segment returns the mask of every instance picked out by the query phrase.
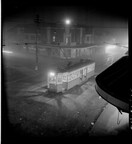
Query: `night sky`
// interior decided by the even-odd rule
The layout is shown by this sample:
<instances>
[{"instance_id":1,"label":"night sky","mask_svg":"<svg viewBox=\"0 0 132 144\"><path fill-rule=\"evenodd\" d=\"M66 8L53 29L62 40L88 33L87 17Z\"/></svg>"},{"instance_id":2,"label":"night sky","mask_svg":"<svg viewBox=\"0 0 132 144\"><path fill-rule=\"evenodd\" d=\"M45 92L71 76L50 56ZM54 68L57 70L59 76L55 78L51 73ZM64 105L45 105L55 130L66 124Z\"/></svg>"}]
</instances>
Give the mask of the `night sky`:
<instances>
[{"instance_id":1,"label":"night sky","mask_svg":"<svg viewBox=\"0 0 132 144\"><path fill-rule=\"evenodd\" d=\"M70 18L74 20L74 23L83 23L87 22L92 19L96 19L93 21L99 20L100 22L100 17L104 19L106 18L110 20L115 19L127 21L129 13L128 10L128 5L130 4L120 1L121 2L115 1L92 1L94 0L76 1L66 0L61 1L55 0L57 1L49 0L45 1L45 0L3 0L2 3L2 16L3 20L10 20L16 18L24 18L28 17L29 19L34 17L37 11L37 13L39 13L42 18L46 21L50 21L55 22L62 21L64 17L70 16Z\"/></svg>"}]
</instances>

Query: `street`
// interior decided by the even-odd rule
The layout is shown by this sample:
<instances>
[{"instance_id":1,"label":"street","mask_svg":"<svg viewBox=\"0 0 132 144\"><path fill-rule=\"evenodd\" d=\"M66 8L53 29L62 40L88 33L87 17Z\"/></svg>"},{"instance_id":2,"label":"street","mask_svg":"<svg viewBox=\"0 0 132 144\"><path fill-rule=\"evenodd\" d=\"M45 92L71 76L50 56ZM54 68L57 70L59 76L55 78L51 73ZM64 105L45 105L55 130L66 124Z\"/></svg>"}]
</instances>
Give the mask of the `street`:
<instances>
[{"instance_id":1,"label":"street","mask_svg":"<svg viewBox=\"0 0 132 144\"><path fill-rule=\"evenodd\" d=\"M4 61L5 87L8 110L8 116L9 122L14 130L15 134L14 135L13 131L8 140L14 140L16 134L20 137L30 136L43 138L44 137L77 137L94 135L99 136L98 132L104 131L98 126L96 127L102 116L101 116L103 112L108 105L108 103L100 97L97 93L95 89L95 76L91 77L88 82L84 83L83 85L77 86L71 89L64 93L58 94L50 93L47 91L46 82L47 81L46 76L49 69L58 66L67 64L65 60L61 60L57 58L52 58L44 56L39 56L39 70L35 72L35 55L32 53L28 53L22 52L20 57L16 55L12 56L4 56ZM98 61L95 71L96 75L102 71L107 67L103 62L107 61L99 56L100 62L96 56L96 61ZM127 115L123 123L128 125L128 117ZM108 116L105 117L106 114L103 114L103 119L105 122L105 118L108 118ZM111 111L109 113L105 112L110 116L111 115ZM111 131L107 134L111 136ZM98 134L93 134L93 130L94 131ZM114 133L115 136L118 135L118 131L116 134ZM113 111L117 111L116 110L115 106Z\"/></svg>"}]
</instances>

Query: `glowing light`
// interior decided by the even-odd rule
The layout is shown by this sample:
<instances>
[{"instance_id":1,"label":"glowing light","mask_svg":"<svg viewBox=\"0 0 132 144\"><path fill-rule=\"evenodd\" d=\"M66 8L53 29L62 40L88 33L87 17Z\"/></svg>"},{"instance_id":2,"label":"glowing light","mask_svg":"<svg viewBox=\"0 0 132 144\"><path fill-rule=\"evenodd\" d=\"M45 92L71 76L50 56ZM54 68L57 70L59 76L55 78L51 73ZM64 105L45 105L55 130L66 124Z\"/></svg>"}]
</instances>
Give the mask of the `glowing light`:
<instances>
[{"instance_id":1,"label":"glowing light","mask_svg":"<svg viewBox=\"0 0 132 144\"><path fill-rule=\"evenodd\" d=\"M70 19L66 19L65 21L66 25L69 25L71 23Z\"/></svg>"},{"instance_id":2,"label":"glowing light","mask_svg":"<svg viewBox=\"0 0 132 144\"><path fill-rule=\"evenodd\" d=\"M116 45L107 45L105 49L105 53L109 54L112 53L110 54L114 53L114 52L117 47Z\"/></svg>"},{"instance_id":3,"label":"glowing light","mask_svg":"<svg viewBox=\"0 0 132 144\"><path fill-rule=\"evenodd\" d=\"M7 54L12 53L14 52L11 51L3 50L3 53L9 53Z\"/></svg>"},{"instance_id":4,"label":"glowing light","mask_svg":"<svg viewBox=\"0 0 132 144\"><path fill-rule=\"evenodd\" d=\"M54 72L49 72L49 76L53 76L51 77L55 76L55 73Z\"/></svg>"}]
</instances>

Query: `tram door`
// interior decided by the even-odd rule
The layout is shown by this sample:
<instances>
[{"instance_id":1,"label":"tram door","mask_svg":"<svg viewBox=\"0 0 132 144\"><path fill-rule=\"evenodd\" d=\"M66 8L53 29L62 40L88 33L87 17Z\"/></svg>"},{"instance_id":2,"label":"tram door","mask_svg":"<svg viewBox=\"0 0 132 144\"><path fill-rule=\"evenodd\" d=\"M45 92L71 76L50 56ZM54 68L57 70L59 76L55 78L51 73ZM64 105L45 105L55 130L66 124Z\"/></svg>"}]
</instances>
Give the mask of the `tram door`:
<instances>
[{"instance_id":1,"label":"tram door","mask_svg":"<svg viewBox=\"0 0 132 144\"><path fill-rule=\"evenodd\" d=\"M80 72L80 79L82 83L83 80L83 69L81 69Z\"/></svg>"}]
</instances>

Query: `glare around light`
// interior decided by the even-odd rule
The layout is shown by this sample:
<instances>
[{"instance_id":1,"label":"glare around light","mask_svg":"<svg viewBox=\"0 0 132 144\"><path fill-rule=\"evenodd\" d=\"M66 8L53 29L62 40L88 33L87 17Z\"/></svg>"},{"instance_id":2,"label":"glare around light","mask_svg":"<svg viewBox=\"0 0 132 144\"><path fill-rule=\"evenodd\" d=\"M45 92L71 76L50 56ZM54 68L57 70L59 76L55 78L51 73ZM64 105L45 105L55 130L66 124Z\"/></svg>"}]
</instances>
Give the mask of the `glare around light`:
<instances>
[{"instance_id":1,"label":"glare around light","mask_svg":"<svg viewBox=\"0 0 132 144\"><path fill-rule=\"evenodd\" d=\"M55 73L53 72L49 72L49 76L55 76Z\"/></svg>"},{"instance_id":2,"label":"glare around light","mask_svg":"<svg viewBox=\"0 0 132 144\"><path fill-rule=\"evenodd\" d=\"M3 54L4 53L10 54L14 52L11 51L3 50Z\"/></svg>"},{"instance_id":3,"label":"glare around light","mask_svg":"<svg viewBox=\"0 0 132 144\"><path fill-rule=\"evenodd\" d=\"M65 20L66 25L68 25L72 22L68 19Z\"/></svg>"},{"instance_id":4,"label":"glare around light","mask_svg":"<svg viewBox=\"0 0 132 144\"><path fill-rule=\"evenodd\" d=\"M118 47L115 45L107 45L105 49L105 53L107 54L111 54L115 52L113 51Z\"/></svg>"}]
</instances>

